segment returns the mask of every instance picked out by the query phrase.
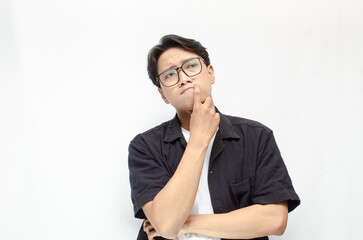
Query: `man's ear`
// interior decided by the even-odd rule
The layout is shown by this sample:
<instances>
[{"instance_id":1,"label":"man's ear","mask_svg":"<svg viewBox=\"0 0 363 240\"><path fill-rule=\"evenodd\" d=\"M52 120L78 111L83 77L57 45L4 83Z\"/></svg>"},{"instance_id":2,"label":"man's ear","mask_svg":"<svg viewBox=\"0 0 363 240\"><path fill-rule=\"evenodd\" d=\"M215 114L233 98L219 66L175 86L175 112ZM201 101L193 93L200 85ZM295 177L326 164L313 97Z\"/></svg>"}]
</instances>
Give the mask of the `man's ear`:
<instances>
[{"instance_id":1,"label":"man's ear","mask_svg":"<svg viewBox=\"0 0 363 240\"><path fill-rule=\"evenodd\" d=\"M159 94L160 92L161 97L167 105L168 103L169 105L169 102L166 98L161 88L158 88Z\"/></svg>"},{"instance_id":2,"label":"man's ear","mask_svg":"<svg viewBox=\"0 0 363 240\"><path fill-rule=\"evenodd\" d=\"M209 65L207 68L209 76L210 76L211 84L214 84L215 83L215 79L214 70L212 65Z\"/></svg>"}]
</instances>

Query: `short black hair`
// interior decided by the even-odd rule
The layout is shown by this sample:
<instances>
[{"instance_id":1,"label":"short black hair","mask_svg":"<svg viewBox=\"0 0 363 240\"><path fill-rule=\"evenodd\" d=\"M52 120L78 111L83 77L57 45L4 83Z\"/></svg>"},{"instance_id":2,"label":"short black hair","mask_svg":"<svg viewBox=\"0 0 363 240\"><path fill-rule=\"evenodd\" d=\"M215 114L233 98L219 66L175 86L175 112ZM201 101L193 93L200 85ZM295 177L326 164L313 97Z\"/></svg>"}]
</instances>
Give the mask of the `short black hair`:
<instances>
[{"instance_id":1,"label":"short black hair","mask_svg":"<svg viewBox=\"0 0 363 240\"><path fill-rule=\"evenodd\" d=\"M148 56L148 62L147 69L149 77L154 85L160 88L160 85L157 78L158 73L157 70L157 62L162 53L170 48L175 47L179 47L194 53L198 55L204 59L206 65L209 66L210 62L209 55L205 47L202 46L201 43L193 39L185 38L177 35L169 34L171 35L166 35L160 39L160 44L156 45L149 51Z\"/></svg>"}]
</instances>

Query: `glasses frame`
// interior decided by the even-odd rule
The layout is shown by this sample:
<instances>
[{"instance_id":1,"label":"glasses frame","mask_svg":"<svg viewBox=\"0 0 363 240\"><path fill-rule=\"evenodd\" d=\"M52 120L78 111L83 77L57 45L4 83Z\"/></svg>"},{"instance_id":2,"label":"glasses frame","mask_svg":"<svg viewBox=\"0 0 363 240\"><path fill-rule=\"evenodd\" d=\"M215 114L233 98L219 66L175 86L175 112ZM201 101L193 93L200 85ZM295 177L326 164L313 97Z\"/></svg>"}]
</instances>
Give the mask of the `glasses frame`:
<instances>
[{"instance_id":1,"label":"glasses frame","mask_svg":"<svg viewBox=\"0 0 363 240\"><path fill-rule=\"evenodd\" d=\"M175 68L171 68L167 69L160 73L157 77L157 79L159 83L159 85L161 84L166 87L170 87L174 86L179 83L180 79L179 73L179 69L181 69L185 75L186 74L189 77L193 77L199 75L201 73L203 68L201 60L205 63L205 60L201 57L195 57L187 60L179 67ZM177 73L178 79L176 83L172 85L167 86L161 81L160 76L164 73L171 70L175 70ZM191 75L187 74L184 70L183 68L184 64L185 64L191 60L195 60L193 59L198 59L200 63L201 67L199 72L195 74Z\"/></svg>"}]
</instances>

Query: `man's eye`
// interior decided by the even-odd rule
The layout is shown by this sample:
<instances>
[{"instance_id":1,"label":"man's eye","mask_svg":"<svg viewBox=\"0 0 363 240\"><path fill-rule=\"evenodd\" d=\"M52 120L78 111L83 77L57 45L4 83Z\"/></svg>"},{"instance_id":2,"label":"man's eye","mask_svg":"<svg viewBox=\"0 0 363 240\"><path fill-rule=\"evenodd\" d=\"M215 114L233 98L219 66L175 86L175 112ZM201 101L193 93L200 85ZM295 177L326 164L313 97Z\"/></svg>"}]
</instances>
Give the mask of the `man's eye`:
<instances>
[{"instance_id":1,"label":"man's eye","mask_svg":"<svg viewBox=\"0 0 363 240\"><path fill-rule=\"evenodd\" d=\"M166 78L170 78L174 76L176 74L174 72L170 72L165 75Z\"/></svg>"},{"instance_id":2,"label":"man's eye","mask_svg":"<svg viewBox=\"0 0 363 240\"><path fill-rule=\"evenodd\" d=\"M188 69L192 69L197 68L199 64L196 62L190 62L192 63L188 63L186 67Z\"/></svg>"}]
</instances>

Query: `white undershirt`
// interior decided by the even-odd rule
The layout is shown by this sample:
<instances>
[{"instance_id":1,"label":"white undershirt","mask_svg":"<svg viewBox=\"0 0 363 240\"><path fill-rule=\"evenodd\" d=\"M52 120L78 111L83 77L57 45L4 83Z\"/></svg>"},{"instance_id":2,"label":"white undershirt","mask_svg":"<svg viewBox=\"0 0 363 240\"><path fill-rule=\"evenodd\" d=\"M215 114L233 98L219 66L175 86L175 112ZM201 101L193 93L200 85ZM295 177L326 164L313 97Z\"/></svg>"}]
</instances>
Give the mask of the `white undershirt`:
<instances>
[{"instance_id":1,"label":"white undershirt","mask_svg":"<svg viewBox=\"0 0 363 240\"><path fill-rule=\"evenodd\" d=\"M196 196L194 204L190 214L212 214L214 213L211 201L208 184L208 169L210 158L212 148L215 136L215 134L211 140L206 151L203 168L201 174L199 185ZM191 233L181 235L173 240L220 240L220 238L214 238L202 235ZM189 140L190 132L182 128L182 132L187 143Z\"/></svg>"}]
</instances>

